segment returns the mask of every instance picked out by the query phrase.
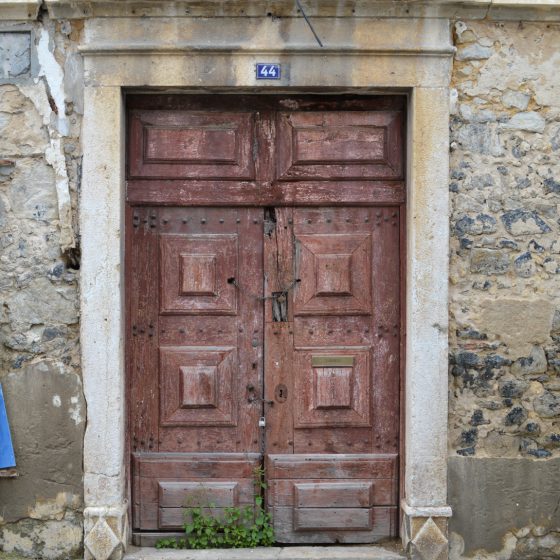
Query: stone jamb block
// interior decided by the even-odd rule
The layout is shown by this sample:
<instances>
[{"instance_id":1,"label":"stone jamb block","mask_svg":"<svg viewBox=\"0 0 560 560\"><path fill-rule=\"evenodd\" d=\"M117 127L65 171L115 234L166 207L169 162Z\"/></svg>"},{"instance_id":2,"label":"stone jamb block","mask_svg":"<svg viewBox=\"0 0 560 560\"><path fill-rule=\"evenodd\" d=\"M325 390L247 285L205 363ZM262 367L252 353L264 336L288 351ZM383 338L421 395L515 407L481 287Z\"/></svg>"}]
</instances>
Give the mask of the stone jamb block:
<instances>
[{"instance_id":1,"label":"stone jamb block","mask_svg":"<svg viewBox=\"0 0 560 560\"><path fill-rule=\"evenodd\" d=\"M403 501L401 505L403 512L401 531L401 538L409 560L447 560L449 547L448 534L448 519L451 515L451 507L411 507Z\"/></svg>"},{"instance_id":2,"label":"stone jamb block","mask_svg":"<svg viewBox=\"0 0 560 560\"><path fill-rule=\"evenodd\" d=\"M87 507L84 511L84 531L85 535L84 544L84 560L120 560L124 554L128 540L128 531L127 504L116 507Z\"/></svg>"}]
</instances>

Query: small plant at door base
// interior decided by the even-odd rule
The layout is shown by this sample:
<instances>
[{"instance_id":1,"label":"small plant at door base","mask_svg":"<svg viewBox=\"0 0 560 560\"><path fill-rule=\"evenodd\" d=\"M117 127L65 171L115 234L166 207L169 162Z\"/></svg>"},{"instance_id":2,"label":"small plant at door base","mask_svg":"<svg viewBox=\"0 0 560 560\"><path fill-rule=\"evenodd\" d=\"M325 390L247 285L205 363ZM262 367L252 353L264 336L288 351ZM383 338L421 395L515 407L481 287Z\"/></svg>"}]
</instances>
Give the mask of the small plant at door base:
<instances>
[{"instance_id":1,"label":"small plant at door base","mask_svg":"<svg viewBox=\"0 0 560 560\"><path fill-rule=\"evenodd\" d=\"M156 544L156 548L183 548L198 549L221 548L248 548L273 545L275 541L271 515L264 510L262 492L267 486L264 480L264 469L258 466L254 471L254 477L255 493L254 506L234 507L224 508L219 516L213 513L214 505L209 503L207 507L198 507L190 508L185 513L186 522L184 526L186 538L182 539L168 538L159 540Z\"/></svg>"}]
</instances>

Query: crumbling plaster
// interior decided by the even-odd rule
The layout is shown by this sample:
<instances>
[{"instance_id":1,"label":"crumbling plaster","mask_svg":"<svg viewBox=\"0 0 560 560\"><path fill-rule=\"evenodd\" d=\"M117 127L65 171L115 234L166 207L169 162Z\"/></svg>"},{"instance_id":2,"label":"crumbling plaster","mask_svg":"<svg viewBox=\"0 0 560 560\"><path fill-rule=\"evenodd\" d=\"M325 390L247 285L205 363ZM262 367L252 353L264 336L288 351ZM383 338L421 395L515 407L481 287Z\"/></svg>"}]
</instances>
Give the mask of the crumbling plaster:
<instances>
[{"instance_id":1,"label":"crumbling plaster","mask_svg":"<svg viewBox=\"0 0 560 560\"><path fill-rule=\"evenodd\" d=\"M62 66L71 59L76 59L80 22L63 26L45 18L33 24L0 24L0 36L18 39L15 52L11 40L0 43L0 52L3 63L0 81L0 275L2 310L0 314L0 375L11 423L17 464L17 478L0 478L0 541L2 550L47 558L58 558L79 554L82 548L83 511L82 452L86 413L82 387L78 338L78 256L76 252L77 197L81 165L80 134L81 115L75 109L75 101L82 95L80 87L68 87Z\"/></svg>"}]
</instances>

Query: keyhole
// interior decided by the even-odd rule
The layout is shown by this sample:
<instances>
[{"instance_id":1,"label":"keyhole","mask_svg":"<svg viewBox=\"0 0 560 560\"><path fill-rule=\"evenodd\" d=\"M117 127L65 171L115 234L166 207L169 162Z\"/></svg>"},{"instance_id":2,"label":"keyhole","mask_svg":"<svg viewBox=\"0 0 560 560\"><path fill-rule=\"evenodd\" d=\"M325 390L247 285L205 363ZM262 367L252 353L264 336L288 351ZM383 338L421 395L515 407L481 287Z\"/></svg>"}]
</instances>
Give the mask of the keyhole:
<instances>
[{"instance_id":1,"label":"keyhole","mask_svg":"<svg viewBox=\"0 0 560 560\"><path fill-rule=\"evenodd\" d=\"M287 400L288 396L288 391L286 385L282 384L280 384L276 386L275 391L275 398L277 402L284 402Z\"/></svg>"}]
</instances>

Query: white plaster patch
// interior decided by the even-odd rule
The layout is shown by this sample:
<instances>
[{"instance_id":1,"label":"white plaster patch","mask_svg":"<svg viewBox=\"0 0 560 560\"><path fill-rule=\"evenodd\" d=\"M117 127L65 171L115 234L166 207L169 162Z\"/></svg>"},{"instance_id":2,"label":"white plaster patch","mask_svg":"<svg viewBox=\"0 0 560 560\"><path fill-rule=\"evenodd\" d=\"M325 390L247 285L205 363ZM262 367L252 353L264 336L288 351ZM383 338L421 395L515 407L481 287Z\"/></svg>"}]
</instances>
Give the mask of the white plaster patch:
<instances>
[{"instance_id":1,"label":"white plaster patch","mask_svg":"<svg viewBox=\"0 0 560 560\"><path fill-rule=\"evenodd\" d=\"M84 421L82 414L82 408L78 397L70 397L71 407L70 405L69 410L70 418L75 422L76 426Z\"/></svg>"},{"instance_id":2,"label":"white plaster patch","mask_svg":"<svg viewBox=\"0 0 560 560\"><path fill-rule=\"evenodd\" d=\"M61 407L61 399L59 395L54 395L52 399L53 406L57 407L57 408Z\"/></svg>"},{"instance_id":3,"label":"white plaster patch","mask_svg":"<svg viewBox=\"0 0 560 560\"><path fill-rule=\"evenodd\" d=\"M50 118L52 114L52 110L50 106L44 80L36 79L33 85L19 85L18 88L21 92L24 95L33 103L43 120L43 124L48 127L50 124Z\"/></svg>"},{"instance_id":4,"label":"white plaster patch","mask_svg":"<svg viewBox=\"0 0 560 560\"><path fill-rule=\"evenodd\" d=\"M42 80L37 80L35 84L19 87L20 91L32 102L42 118L44 124L49 131L50 143L45 152L45 158L55 172L56 177L55 181L60 229L60 244L63 251L76 245L72 226L71 203L69 187L69 181L63 148L59 130L53 128L51 122L53 112L49 102L45 84ZM47 84L52 88L47 77Z\"/></svg>"},{"instance_id":5,"label":"white plaster patch","mask_svg":"<svg viewBox=\"0 0 560 560\"><path fill-rule=\"evenodd\" d=\"M54 169L56 176L56 186L61 237L60 244L63 250L75 246L74 236L72 226L71 203L69 188L69 182L66 165L66 161L63 152L61 138L51 138L51 142L45 153L46 160Z\"/></svg>"},{"instance_id":6,"label":"white plaster patch","mask_svg":"<svg viewBox=\"0 0 560 560\"><path fill-rule=\"evenodd\" d=\"M44 28L40 30L37 52L38 60L40 65L39 76L44 76L47 81L51 95L54 101L58 111L58 131L64 136L68 135L69 129L69 124L65 112L64 74L62 68L56 60L53 53L50 49L50 33Z\"/></svg>"}]
</instances>

